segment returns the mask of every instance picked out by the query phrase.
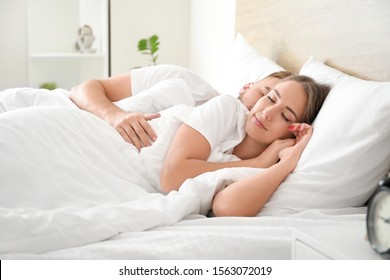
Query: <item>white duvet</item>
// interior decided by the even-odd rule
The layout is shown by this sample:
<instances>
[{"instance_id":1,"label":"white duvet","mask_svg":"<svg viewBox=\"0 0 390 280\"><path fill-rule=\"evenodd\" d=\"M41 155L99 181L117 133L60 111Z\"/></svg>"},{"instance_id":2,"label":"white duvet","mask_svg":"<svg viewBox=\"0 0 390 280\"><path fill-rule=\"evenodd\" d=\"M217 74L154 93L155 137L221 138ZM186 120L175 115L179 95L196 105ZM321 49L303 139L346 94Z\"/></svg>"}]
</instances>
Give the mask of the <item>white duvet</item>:
<instances>
[{"instance_id":1,"label":"white duvet","mask_svg":"<svg viewBox=\"0 0 390 280\"><path fill-rule=\"evenodd\" d=\"M108 259L113 258L138 259L158 258L215 259L237 258L248 259L289 259L291 255L294 228L319 225L324 218L317 210L306 212L299 208L289 207L285 200L277 207L266 207L259 215L289 215L285 218L272 217L242 218L222 218L204 219L204 215L209 211L214 194L220 189L232 182L253 175L262 169L242 168L223 169L215 172L206 173L185 182L179 191L164 195L156 191L142 170L135 148L124 142L119 134L109 125L97 117L77 108L68 98L68 92L59 90L53 92L25 88L10 90L0 93L0 258L7 259L31 258L78 259ZM150 112L168 107L178 102L191 104L191 98L181 90L176 93L170 90L165 98L155 98L156 91L146 99L141 96L122 101L117 104L127 110L138 111L142 108ZM348 215L349 211L333 213L324 217L332 224L341 219L348 223L364 224L365 208ZM285 187L294 188L294 181L287 183Z\"/></svg>"},{"instance_id":2,"label":"white duvet","mask_svg":"<svg viewBox=\"0 0 390 280\"><path fill-rule=\"evenodd\" d=\"M149 183L146 175L142 173L141 162L137 160L138 153L134 147L126 143L112 127L101 119L70 104L68 99L57 95L55 106L38 106L21 109L14 108L2 100L0 104L8 112L0 114L0 245L0 254L11 253L38 253L83 245L107 239L119 233L141 231L158 226L170 225L193 213L206 214L210 208L211 200L215 192L229 181L258 172L258 169L236 169L204 174L192 180L187 180L178 192L172 192L167 195L157 193ZM16 100L9 98L11 104Z\"/></svg>"}]
</instances>

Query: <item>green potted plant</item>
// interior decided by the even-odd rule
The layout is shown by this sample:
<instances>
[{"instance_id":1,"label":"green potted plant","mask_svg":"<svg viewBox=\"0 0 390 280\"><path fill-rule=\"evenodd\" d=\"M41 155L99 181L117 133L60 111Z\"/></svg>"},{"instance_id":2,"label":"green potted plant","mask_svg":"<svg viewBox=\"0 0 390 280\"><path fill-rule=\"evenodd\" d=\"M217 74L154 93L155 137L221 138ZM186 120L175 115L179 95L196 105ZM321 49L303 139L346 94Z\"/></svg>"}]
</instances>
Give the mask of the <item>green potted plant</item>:
<instances>
[{"instance_id":1,"label":"green potted plant","mask_svg":"<svg viewBox=\"0 0 390 280\"><path fill-rule=\"evenodd\" d=\"M53 90L57 88L57 84L53 82L44 82L46 83L42 83L40 86L40 88L51 90Z\"/></svg>"},{"instance_id":2,"label":"green potted plant","mask_svg":"<svg viewBox=\"0 0 390 280\"><path fill-rule=\"evenodd\" d=\"M138 45L138 51L139 51L143 54L152 56L151 57L151 62L155 65L157 64L157 60L158 56L157 51L159 50L159 46L160 42L159 43L159 38L156 34L148 38L139 40Z\"/></svg>"}]
</instances>

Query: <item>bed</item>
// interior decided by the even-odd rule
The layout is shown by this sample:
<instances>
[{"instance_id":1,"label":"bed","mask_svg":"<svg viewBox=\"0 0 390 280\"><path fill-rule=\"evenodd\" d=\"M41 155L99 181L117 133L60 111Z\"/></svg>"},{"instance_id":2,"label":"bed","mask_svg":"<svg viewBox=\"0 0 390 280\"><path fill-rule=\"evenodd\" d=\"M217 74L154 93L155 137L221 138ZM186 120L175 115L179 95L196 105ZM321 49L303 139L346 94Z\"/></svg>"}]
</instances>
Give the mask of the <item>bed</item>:
<instances>
[{"instance_id":1,"label":"bed","mask_svg":"<svg viewBox=\"0 0 390 280\"><path fill-rule=\"evenodd\" d=\"M354 1L353 6L341 1L270 1L236 0L236 39L221 75L223 81L211 81L221 93L234 95L242 85L278 70L285 69L310 76L318 80L332 84L333 88L314 124L315 132L296 169L279 188L256 217L248 218L233 217L215 218L208 211L214 193L230 182L249 176L258 170L244 168L226 169L201 175L185 182L179 191L164 195L148 192L147 182L141 181L131 187L133 192L125 192L127 173L111 162L119 162L126 166L127 147L109 125L82 111L76 112L65 93L59 92L45 104L45 94L39 94L39 104L51 105L44 109L36 107L25 109L28 114L45 125L24 128L37 136L24 145L35 142L44 146L49 161L57 167L45 166L45 160L23 163L23 154L13 160L22 162L13 176L20 176L27 167L54 181L52 190L41 189L37 194L36 203L29 205L23 202L24 188L20 187L20 208L7 209L8 202L0 198L0 259L275 259L378 259L365 237L366 202L374 191L378 181L388 173L390 166L390 62L390 4L386 1ZM73 196L55 185L55 180L67 177L63 174L50 172L56 170L74 170L74 176L85 176L87 181L84 186L73 186ZM67 158L81 155L94 165L90 174L75 166L67 166ZM49 132L59 130L63 133L53 147L45 146L45 141L51 137ZM91 129L91 137L80 137L78 132L91 126L99 126L99 133ZM20 113L9 112L1 118L15 119ZM78 153L67 151L77 141ZM331 236L337 232L343 237L341 243ZM19 124L22 130L25 125L21 119ZM60 118L54 110L62 111Z\"/></svg>"}]
</instances>

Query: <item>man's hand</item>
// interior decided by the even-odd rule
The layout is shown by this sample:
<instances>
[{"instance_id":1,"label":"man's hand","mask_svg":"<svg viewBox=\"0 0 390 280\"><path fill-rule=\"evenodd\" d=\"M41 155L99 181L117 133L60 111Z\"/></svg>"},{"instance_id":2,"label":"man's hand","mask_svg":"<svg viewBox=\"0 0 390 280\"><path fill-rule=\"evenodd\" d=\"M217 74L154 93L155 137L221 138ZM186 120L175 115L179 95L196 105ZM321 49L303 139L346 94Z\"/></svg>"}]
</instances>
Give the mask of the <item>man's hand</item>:
<instances>
[{"instance_id":1,"label":"man's hand","mask_svg":"<svg viewBox=\"0 0 390 280\"><path fill-rule=\"evenodd\" d=\"M153 119L160 117L160 113L149 114L135 113L131 113L121 112L120 114L116 114L115 118L110 122L113 127L117 130L127 143L133 144L139 151L143 147L149 146L155 141L157 137L154 131L148 122Z\"/></svg>"}]
</instances>

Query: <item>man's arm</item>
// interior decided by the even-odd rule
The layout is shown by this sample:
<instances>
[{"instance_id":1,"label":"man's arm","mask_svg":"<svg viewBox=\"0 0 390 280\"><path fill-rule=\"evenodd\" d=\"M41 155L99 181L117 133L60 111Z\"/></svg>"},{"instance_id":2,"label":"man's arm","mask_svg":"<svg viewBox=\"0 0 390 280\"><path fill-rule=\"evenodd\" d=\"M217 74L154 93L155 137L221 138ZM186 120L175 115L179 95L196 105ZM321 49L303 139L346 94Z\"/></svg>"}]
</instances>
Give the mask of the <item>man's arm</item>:
<instances>
[{"instance_id":1,"label":"man's arm","mask_svg":"<svg viewBox=\"0 0 390 280\"><path fill-rule=\"evenodd\" d=\"M157 114L127 113L112 103L114 102L132 96L131 85L131 80L130 73L122 75L111 77L107 79L95 80L89 80L71 89L70 98L79 108L87 111L103 119L113 126L122 136L128 142L133 144L139 149L143 146L149 146L151 141L155 140L156 135L150 126L147 121L160 116Z\"/></svg>"}]
</instances>

